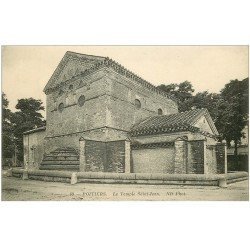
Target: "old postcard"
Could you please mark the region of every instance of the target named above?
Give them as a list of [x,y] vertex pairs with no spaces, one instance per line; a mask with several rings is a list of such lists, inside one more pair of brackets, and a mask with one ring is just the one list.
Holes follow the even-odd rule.
[[149,200],[201,200],[249,200],[248,175],[248,46],[2,46],[2,53],[2,182],[2,201],[17,200],[113,200],[136,200],[140,201]]

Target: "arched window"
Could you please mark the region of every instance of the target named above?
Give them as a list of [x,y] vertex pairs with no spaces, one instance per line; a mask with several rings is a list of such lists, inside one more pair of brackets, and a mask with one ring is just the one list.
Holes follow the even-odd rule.
[[141,104],[140,100],[136,99],[135,100],[135,106],[138,110],[139,109],[141,108]]
[[83,95],[81,95],[78,100],[78,104],[81,108],[84,104],[85,102],[85,96]]
[[72,83],[69,87],[69,90],[73,90],[73,86]]
[[158,111],[158,115],[163,115],[163,112],[161,108],[159,108]]
[[62,103],[60,103],[58,107],[59,112],[62,112],[64,108],[64,104]]

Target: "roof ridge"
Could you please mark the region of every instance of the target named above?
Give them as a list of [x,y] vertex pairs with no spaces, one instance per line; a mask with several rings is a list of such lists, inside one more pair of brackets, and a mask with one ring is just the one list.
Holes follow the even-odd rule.
[[154,117],[167,117],[177,115],[191,112],[204,110],[204,111],[208,109],[205,108],[198,108],[196,109],[188,110],[180,112],[169,114],[161,115],[157,115],[151,116],[151,118]]
[[68,54],[74,55],[78,55],[92,57],[101,58],[105,59],[107,57],[103,56],[99,56],[90,54],[81,53],[72,51],[66,51],[65,55]]

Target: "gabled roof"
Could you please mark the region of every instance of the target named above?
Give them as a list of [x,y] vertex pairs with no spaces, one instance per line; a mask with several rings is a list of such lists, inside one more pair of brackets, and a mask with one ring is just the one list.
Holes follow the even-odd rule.
[[[55,70],[44,89],[45,94],[49,89],[53,89],[54,88],[62,82],[58,81],[61,74],[63,74],[64,69],[67,65],[70,61],[72,66],[77,70],[78,68],[78,72],[74,72],[74,76],[78,74],[79,76],[83,70],[84,71],[105,60],[105,57],[89,55],[77,53],[69,51],[67,51]],[[65,77],[61,80],[66,81],[70,79],[70,77]]]
[[215,135],[219,135],[207,110],[208,109],[196,109],[188,111],[167,115],[154,116],[147,119],[132,127],[130,132],[132,136],[143,135],[153,134],[157,134],[173,132],[181,131],[202,132],[199,128],[195,126],[195,123],[203,114],[206,118],[214,134]]
[[[175,97],[159,89],[155,86],[127,69],[115,61],[107,57],[103,57],[83,54],[67,51],[59,64],[52,75],[44,89],[44,91],[46,94],[50,91],[55,89],[69,81],[69,80],[77,77],[86,76],[98,70],[102,67],[106,67],[110,68],[121,75],[125,76],[127,78],[137,82],[151,91],[155,92],[176,102],[177,104],[178,100]],[[65,77],[63,72],[65,68],[70,63],[75,69],[75,73],[71,77]]]

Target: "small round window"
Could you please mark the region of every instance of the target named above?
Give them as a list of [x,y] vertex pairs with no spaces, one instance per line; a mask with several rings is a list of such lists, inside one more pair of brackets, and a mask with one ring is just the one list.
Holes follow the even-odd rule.
[[79,97],[78,101],[78,105],[81,107],[84,105],[85,101],[85,96],[83,95]]
[[135,100],[135,106],[138,110],[139,109],[141,108],[141,104],[140,100],[136,99]]
[[69,87],[69,90],[73,90],[73,86],[72,83]]
[[62,103],[60,103],[58,107],[59,112],[62,112],[64,108],[64,104]]
[[158,115],[163,115],[163,112],[161,108],[159,108],[158,111]]

